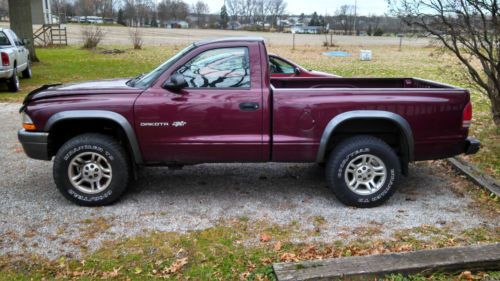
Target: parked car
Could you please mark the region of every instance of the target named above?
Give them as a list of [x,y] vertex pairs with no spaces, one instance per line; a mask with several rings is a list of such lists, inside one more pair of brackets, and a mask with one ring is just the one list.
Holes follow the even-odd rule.
[[341,77],[336,75],[320,71],[308,70],[301,66],[291,61],[274,54],[269,54],[269,63],[271,71],[271,77]]
[[31,63],[29,51],[25,46],[25,42],[19,39],[13,30],[0,28],[0,57],[1,61],[0,70],[0,80],[6,81],[8,86],[9,91],[16,92],[19,90],[20,84],[18,76],[20,72],[24,78],[32,78]]
[[325,165],[326,182],[342,203],[359,207],[373,207],[381,204],[393,194],[402,175],[408,175],[410,162],[451,157],[460,153],[472,154],[478,151],[480,143],[467,135],[472,116],[469,91],[457,87],[416,78],[331,78],[327,77],[285,78],[270,78],[268,57],[263,38],[229,38],[200,42],[190,45],[149,73],[132,79],[119,79],[67,84],[46,85],[27,95],[22,105],[23,127],[17,134],[27,156],[35,159],[54,160],[53,173],[56,186],[65,197],[78,204],[89,206],[110,204],[120,197],[136,174],[138,166],[168,166],[174,168],[200,163],[229,162],[316,162]]

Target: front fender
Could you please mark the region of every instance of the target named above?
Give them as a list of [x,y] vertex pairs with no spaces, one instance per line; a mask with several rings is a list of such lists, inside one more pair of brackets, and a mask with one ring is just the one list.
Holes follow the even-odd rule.
[[56,124],[64,120],[79,119],[93,119],[97,118],[110,120],[116,122],[122,128],[125,133],[131,147],[132,152],[134,159],[137,164],[142,164],[142,155],[136,136],[135,132],[130,124],[127,119],[120,114],[111,111],[101,110],[70,110],[68,111],[58,112],[50,117],[46,123],[44,129],[45,132],[50,132],[51,128]]

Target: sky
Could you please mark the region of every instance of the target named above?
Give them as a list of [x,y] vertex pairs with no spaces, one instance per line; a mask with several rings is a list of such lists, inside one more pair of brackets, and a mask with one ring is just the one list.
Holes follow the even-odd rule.
[[[307,14],[311,14],[316,11],[319,14],[323,15],[326,13],[333,15],[337,8],[343,5],[354,5],[356,0],[286,0],[287,4],[286,13],[299,15],[302,13]],[[357,0],[358,14],[361,15],[383,15],[387,9],[387,4],[386,0]],[[225,0],[203,0],[209,5],[211,14],[219,11]],[[198,0],[185,0],[189,3],[194,3]]]

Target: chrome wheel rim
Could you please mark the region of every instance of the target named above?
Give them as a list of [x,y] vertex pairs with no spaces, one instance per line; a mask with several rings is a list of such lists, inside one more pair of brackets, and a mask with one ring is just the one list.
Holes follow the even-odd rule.
[[93,194],[101,192],[110,186],[112,175],[112,167],[106,158],[99,154],[94,152],[84,152],[79,154],[72,159],[68,168],[68,176],[71,183],[76,189],[86,194]]
[[355,193],[361,195],[370,195],[375,193],[381,189],[384,184],[387,177],[387,170],[385,165],[381,159],[376,156],[369,154],[364,154],[356,157],[349,162],[345,171],[345,181],[349,189]]

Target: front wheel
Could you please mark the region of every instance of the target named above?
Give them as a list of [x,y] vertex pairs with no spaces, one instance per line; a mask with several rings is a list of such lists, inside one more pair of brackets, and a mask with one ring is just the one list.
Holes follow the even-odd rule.
[[366,135],[361,135],[349,138],[340,143],[331,153],[327,164],[326,171],[327,183],[333,190],[337,198],[346,205],[365,208],[368,207],[374,207],[380,205],[392,196],[396,189],[396,184],[399,179],[401,171],[399,159],[393,149],[382,140],[372,136]]
[[123,193],[126,189],[129,181],[129,175],[130,167],[127,155],[122,146],[112,138],[108,136],[99,134],[84,134],[75,137],[66,142],[59,150],[55,157],[53,169],[54,180],[59,191],[68,199],[79,205],[88,206],[94,206],[107,205],[116,201]]

